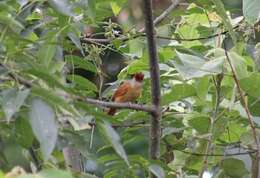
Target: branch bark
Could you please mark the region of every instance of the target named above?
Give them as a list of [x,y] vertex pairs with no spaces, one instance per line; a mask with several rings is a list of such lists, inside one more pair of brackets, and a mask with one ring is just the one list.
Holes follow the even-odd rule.
[[88,98],[83,99],[79,97],[78,99],[86,102],[87,103],[98,106],[100,106],[112,108],[119,108],[119,109],[121,108],[138,110],[148,112],[154,112],[155,110],[156,109],[152,106],[138,104],[130,103],[124,103],[108,102],[99,100]]
[[[155,40],[154,32],[154,28],[152,12],[152,5],[151,0],[144,0],[144,6],[145,22],[145,26],[147,37],[149,55],[150,73],[151,81],[151,85],[152,103],[154,107],[154,112],[151,113],[151,119],[150,136],[149,155],[151,159],[155,160],[159,158],[160,154],[160,138],[161,134],[160,121],[161,117],[160,102],[161,97],[160,94],[160,75],[159,70],[158,57]],[[151,178],[156,178],[156,176],[151,174]]]
[[256,169],[255,170],[253,174],[253,178],[260,178],[260,166],[258,166],[260,161],[260,145],[256,130],[255,124],[254,122],[248,106],[248,104],[244,96],[243,91],[240,85],[239,80],[237,76],[235,68],[234,68],[232,63],[229,57],[229,55],[226,46],[225,42],[223,43],[224,45],[225,55],[231,69],[232,75],[233,73],[233,78],[237,87],[239,94],[241,98],[242,104],[243,105],[246,112],[250,127],[251,127],[252,134],[254,139],[254,141],[256,145],[257,152],[256,153],[255,166],[256,164],[258,168]]

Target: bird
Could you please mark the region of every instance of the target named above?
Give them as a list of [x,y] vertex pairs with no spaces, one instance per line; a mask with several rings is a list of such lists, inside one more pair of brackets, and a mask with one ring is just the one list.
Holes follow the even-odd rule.
[[[112,101],[115,102],[120,103],[133,102],[141,95],[142,89],[142,83],[144,78],[144,74],[141,72],[139,72],[134,74],[132,79],[128,80],[125,80],[116,90],[113,94],[112,97]],[[108,112],[106,113],[109,115],[115,115],[116,111],[116,108],[109,108]]]

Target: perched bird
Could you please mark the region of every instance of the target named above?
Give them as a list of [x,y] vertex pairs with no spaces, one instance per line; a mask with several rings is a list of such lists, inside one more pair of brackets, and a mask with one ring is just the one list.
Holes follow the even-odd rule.
[[[134,74],[132,79],[124,81],[117,89],[112,96],[112,101],[120,103],[129,102],[133,102],[140,96],[142,88],[142,82],[144,78],[144,74],[142,73],[138,73]],[[114,115],[116,112],[116,108],[110,108],[107,113],[110,115]]]

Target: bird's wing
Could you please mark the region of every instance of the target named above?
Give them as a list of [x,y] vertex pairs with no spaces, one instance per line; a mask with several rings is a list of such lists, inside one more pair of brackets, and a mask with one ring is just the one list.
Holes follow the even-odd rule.
[[126,81],[122,83],[117,89],[114,93],[112,97],[112,101],[115,101],[115,98],[120,98],[124,96],[129,90],[131,87],[130,83]]

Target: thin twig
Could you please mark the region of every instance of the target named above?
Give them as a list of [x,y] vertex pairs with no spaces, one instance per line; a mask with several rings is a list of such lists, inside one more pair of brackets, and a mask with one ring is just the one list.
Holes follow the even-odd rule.
[[[154,29],[152,11],[152,4],[151,0],[144,0],[144,8],[145,22],[145,26],[147,37],[148,48],[149,56],[150,74],[151,78],[151,85],[152,103],[154,107],[154,112],[151,113],[151,118],[150,137],[149,154],[150,158],[155,160],[159,158],[160,154],[160,142],[161,130],[160,123],[161,115],[160,102],[161,98],[160,89],[160,75],[159,70],[158,57],[155,40],[154,33]],[[155,174],[150,173],[152,178],[156,178]]]
[[[160,39],[168,40],[183,41],[193,41],[204,40],[213,38],[217,37],[221,35],[225,35],[230,31],[223,31],[225,32],[218,33],[211,35],[203,37],[195,38],[177,38],[165,36],[155,36],[155,38]],[[101,39],[87,38],[83,38],[81,42],[92,43],[98,44],[97,43],[101,44],[105,44],[112,43],[113,41],[113,39]],[[122,42],[125,42],[129,40],[141,37],[145,37],[147,35],[144,33],[139,33],[131,37],[124,37],[118,38],[116,39]],[[233,28],[234,29],[236,29],[240,26],[238,25]]]
[[212,142],[214,133],[215,131],[214,129],[216,120],[217,120],[219,109],[220,104],[221,100],[221,83],[224,76],[223,74],[218,74],[216,77],[216,79],[213,78],[215,83],[216,91],[216,102],[214,110],[211,118],[210,119],[211,123],[210,124],[209,132],[211,135],[209,137],[209,141],[207,142],[205,154],[203,154],[204,156],[203,166],[200,172],[199,173],[199,178],[202,178],[203,176],[204,171],[206,171],[208,167],[208,158],[210,154],[212,146]]
[[[172,11],[179,5],[180,0],[176,0],[171,2],[173,3],[166,9],[161,13],[163,14],[161,14],[157,17],[154,19],[153,24],[155,26],[165,19],[171,12]],[[144,32],[145,30],[145,28],[143,28],[138,31],[140,32]]]
[[[246,112],[247,117],[252,131],[252,133],[257,150],[256,160],[258,163],[259,165],[260,155],[260,148],[259,141],[257,137],[257,134],[254,122],[252,116],[248,107],[248,104],[243,93],[243,91],[240,85],[240,83],[236,73],[235,68],[234,68],[232,63],[229,57],[229,55],[226,46],[225,42],[223,43],[224,45],[225,55],[231,69],[232,75],[233,73],[233,78],[236,84],[239,94],[241,98],[242,103]],[[258,170],[257,177],[259,177],[260,171],[258,167]]]
[[256,150],[252,150],[244,152],[233,153],[221,154],[209,154],[199,153],[191,152],[183,150],[175,150],[177,151],[181,151],[181,152],[195,156],[199,156],[206,157],[204,156],[211,157],[217,157],[228,156],[241,155],[245,155],[255,153],[258,151]]

